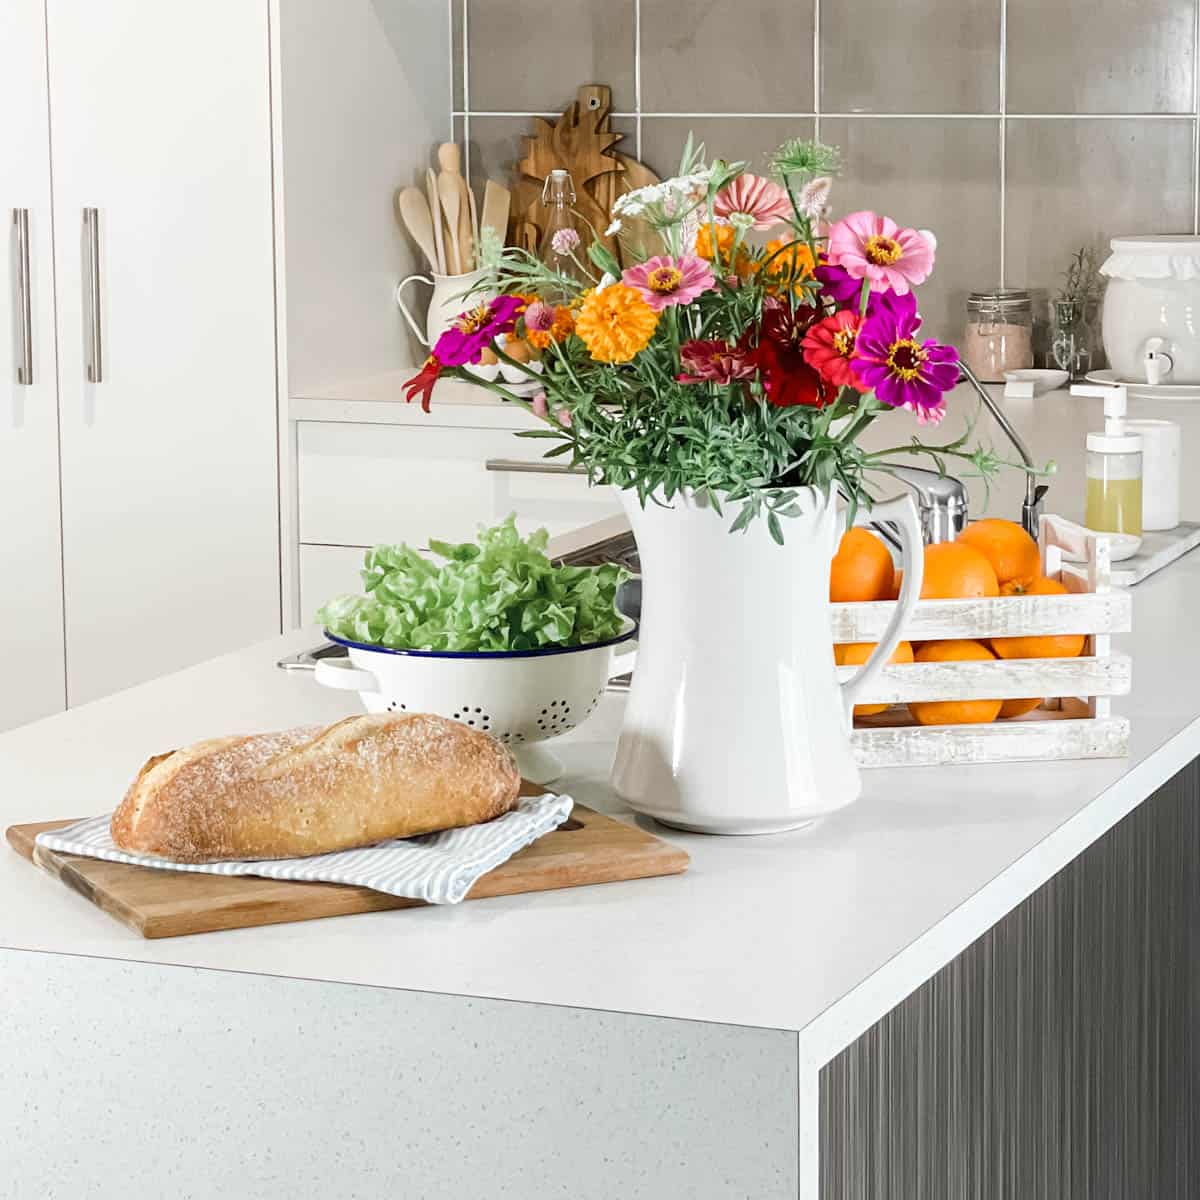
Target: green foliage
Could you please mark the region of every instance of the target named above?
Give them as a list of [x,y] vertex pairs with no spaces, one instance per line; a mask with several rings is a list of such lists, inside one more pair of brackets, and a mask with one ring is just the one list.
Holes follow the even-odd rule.
[[430,550],[445,561],[438,564],[406,545],[379,545],[366,552],[362,574],[366,595],[335,597],[320,610],[316,617],[334,636],[394,649],[457,651],[504,651],[586,645],[616,637],[625,621],[615,608],[616,590],[628,573],[613,563],[595,567],[553,566],[544,551],[549,537],[543,528],[522,540],[512,516],[492,529],[482,529],[476,543],[453,544],[430,540]]

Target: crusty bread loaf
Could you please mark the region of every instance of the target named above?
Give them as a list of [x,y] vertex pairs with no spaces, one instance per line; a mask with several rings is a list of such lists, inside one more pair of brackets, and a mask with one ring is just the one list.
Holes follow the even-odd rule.
[[451,720],[428,714],[381,714],[351,717],[326,728],[312,727],[254,736],[211,739],[146,761],[114,815],[110,829],[119,848],[183,862],[301,857],[488,821],[514,808],[521,780],[512,754],[486,735]]

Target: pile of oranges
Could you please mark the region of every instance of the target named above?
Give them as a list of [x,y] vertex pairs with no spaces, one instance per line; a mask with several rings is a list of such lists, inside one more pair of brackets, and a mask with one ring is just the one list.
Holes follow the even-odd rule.
[[[1061,582],[1042,576],[1038,546],[1022,527],[1010,521],[989,518],[972,523],[954,542],[926,546],[921,599],[943,599],[1060,594],[1068,591]],[[895,571],[889,550],[877,535],[857,526],[844,534],[832,564],[829,598],[837,603],[897,599],[903,573]],[[953,639],[914,644],[900,642],[890,661],[897,663],[1076,657],[1082,652],[1086,640],[1083,634],[1001,637],[984,640]],[[922,725],[985,723],[1026,714],[1041,704],[1039,699],[910,702],[908,706],[913,718]],[[837,665],[854,665],[864,662],[875,646],[869,642],[834,646]],[[886,705],[858,705],[854,715],[863,717],[884,711]]]

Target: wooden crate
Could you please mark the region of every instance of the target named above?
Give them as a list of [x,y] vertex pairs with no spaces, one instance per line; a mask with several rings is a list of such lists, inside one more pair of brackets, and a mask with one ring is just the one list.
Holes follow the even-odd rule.
[[[898,664],[888,666],[858,700],[893,706],[876,716],[856,719],[853,740],[859,765],[863,768],[1018,761],[1118,757],[1128,753],[1129,721],[1112,714],[1110,697],[1128,693],[1132,676],[1129,657],[1111,652],[1111,635],[1131,629],[1132,604],[1129,592],[1112,586],[1109,539],[1090,535],[1082,545],[1051,515],[1042,518],[1040,541],[1044,573],[1062,580],[1069,590],[1067,595],[919,601],[904,634],[912,642],[962,638],[1079,633],[1089,635],[1080,658]],[[912,700],[1014,699],[1047,696],[1041,707],[1023,717],[999,720],[989,725],[919,726],[902,706]],[[894,609],[894,602],[832,604],[832,633],[834,643],[878,642]],[[1063,551],[1083,555],[1082,565],[1063,564]],[[842,667],[838,676],[851,678],[859,667]]]

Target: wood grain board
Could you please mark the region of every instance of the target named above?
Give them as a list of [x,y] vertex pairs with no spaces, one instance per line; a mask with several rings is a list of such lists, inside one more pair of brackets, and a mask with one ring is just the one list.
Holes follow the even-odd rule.
[[[36,834],[73,823],[76,818],[9,827],[6,838],[16,851],[145,938],[160,938],[411,907],[424,907],[423,903],[348,885],[280,881],[251,877],[231,877],[146,868],[60,853],[35,845]],[[686,852],[635,826],[577,804],[569,820],[481,878],[465,899],[470,900],[682,873],[690,861]]]

